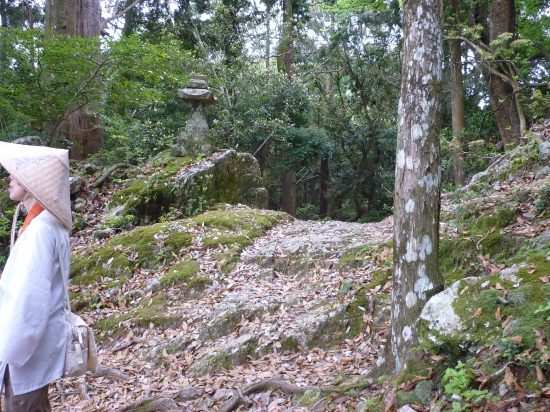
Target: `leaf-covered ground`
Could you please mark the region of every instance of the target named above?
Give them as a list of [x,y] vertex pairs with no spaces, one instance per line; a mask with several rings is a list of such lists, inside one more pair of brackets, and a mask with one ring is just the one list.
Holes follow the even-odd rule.
[[[391,219],[372,224],[296,221],[281,213],[224,205],[196,217],[167,219],[164,223],[148,226],[152,249],[144,251],[130,241],[131,229],[101,239],[92,235],[102,223],[112,193],[119,189],[116,183],[94,192],[84,183],[77,202],[78,216],[87,225],[73,236],[73,268],[90,259],[85,277],[73,272],[71,291],[74,305],[95,330],[102,360],[99,372],[77,379],[61,379],[53,384],[49,393],[56,411],[146,411],[161,410],[206,411],[386,411],[399,410],[550,411],[548,330],[550,305],[550,170],[541,148],[550,133],[546,124],[525,148],[501,157],[484,176],[478,176],[468,187],[442,196],[440,267],[447,289],[458,285],[462,293],[453,307],[466,329],[458,339],[442,339],[419,348],[423,353],[418,364],[396,380],[386,376],[373,380],[367,376],[385,346],[391,287]],[[186,244],[167,247],[170,236],[179,233]]]

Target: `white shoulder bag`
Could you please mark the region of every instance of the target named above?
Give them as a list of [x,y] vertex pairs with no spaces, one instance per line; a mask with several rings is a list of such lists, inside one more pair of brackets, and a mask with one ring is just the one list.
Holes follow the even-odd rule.
[[61,251],[63,243],[57,227],[54,230],[58,247],[60,264],[66,295],[67,308],[65,311],[65,320],[67,336],[67,342],[66,353],[63,377],[72,377],[84,375],[87,370],[96,371],[98,366],[98,361],[97,350],[92,330],[87,325],[80,317],[72,313],[68,285],[69,273],[65,264]]

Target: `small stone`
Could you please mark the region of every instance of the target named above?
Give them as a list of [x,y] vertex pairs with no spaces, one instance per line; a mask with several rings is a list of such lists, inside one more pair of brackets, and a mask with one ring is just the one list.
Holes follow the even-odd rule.
[[115,230],[111,228],[107,228],[109,229],[98,230],[94,231],[92,235],[94,238],[101,239],[107,238],[115,234]]
[[200,395],[200,391],[189,385],[179,390],[175,398],[179,400],[191,400],[196,398]]
[[25,136],[27,137],[22,137],[15,140],[11,143],[18,144],[36,146],[44,146],[44,142],[42,140],[39,136]]
[[214,401],[218,401],[227,399],[233,396],[233,390],[229,389],[223,389],[223,388],[217,390],[214,395],[213,398]]
[[270,393],[268,392],[263,392],[261,395],[261,399],[262,407],[267,408],[267,407],[270,403]]
[[75,195],[80,192],[81,187],[83,180],[79,175],[69,176],[70,190],[70,194],[74,196]]
[[512,267],[506,268],[501,271],[499,275],[500,279],[510,281],[514,283],[521,281],[516,275],[519,271],[522,268],[527,266],[523,263],[519,265],[513,265]]
[[409,405],[405,405],[401,407],[398,411],[399,412],[415,412],[414,408],[413,410]]
[[546,142],[542,142],[539,146],[539,150],[540,156],[539,154],[539,159],[544,161],[550,158],[550,142],[548,141],[544,141]]
[[194,74],[196,75],[190,75],[190,79],[193,80],[201,80],[205,81],[206,79],[206,75],[198,75]]
[[550,167],[546,166],[537,171],[536,175],[536,179],[542,179],[550,175]]
[[501,383],[499,386],[498,390],[499,392],[499,396],[505,396],[509,391],[509,387],[505,383]]
[[366,405],[364,401],[357,403],[354,408],[356,412],[365,412],[366,408]]
[[480,286],[481,289],[485,289],[486,288],[490,285],[490,281],[487,281],[483,282]]
[[451,397],[451,401],[461,402],[462,401],[462,397],[456,394],[453,394]]

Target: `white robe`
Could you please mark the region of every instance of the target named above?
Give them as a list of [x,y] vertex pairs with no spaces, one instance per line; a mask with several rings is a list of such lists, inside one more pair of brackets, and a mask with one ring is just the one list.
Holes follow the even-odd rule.
[[2,389],[6,365],[9,365],[10,378],[15,396],[41,388],[63,375],[66,345],[66,335],[63,311],[66,299],[55,234],[54,230],[58,230],[64,243],[61,247],[61,253],[68,268],[70,259],[68,234],[59,221],[49,212],[45,210],[34,218],[17,241],[8,259],[0,280],[0,394]]

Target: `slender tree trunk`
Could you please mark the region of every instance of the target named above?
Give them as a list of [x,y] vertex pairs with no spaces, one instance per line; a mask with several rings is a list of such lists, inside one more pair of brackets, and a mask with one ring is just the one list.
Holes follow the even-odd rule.
[[[95,37],[100,35],[101,9],[99,0],[46,0],[46,12],[45,21],[47,30],[55,35],[68,36]],[[70,157],[81,161],[88,155],[95,153],[103,146],[103,135],[99,120],[84,108],[72,112],[63,122],[59,130],[63,136],[71,142]],[[57,145],[61,144],[59,136],[51,136]]]
[[[522,135],[522,115],[521,104],[516,100],[520,97],[514,94],[514,87],[497,75],[490,72],[486,75],[486,79],[490,101],[492,107],[495,112],[495,116],[500,134],[505,150],[509,150],[518,144],[519,140]],[[489,41],[492,42],[504,33],[515,33],[515,0],[492,0],[489,21]],[[495,63],[492,67],[502,73],[505,63]]]
[[313,178],[309,180],[309,201],[308,203],[314,206],[318,205],[317,204],[317,190],[316,186],[317,178]]
[[453,40],[450,44],[451,95],[452,127],[454,144],[453,147],[453,161],[454,181],[456,186],[461,186],[465,184],[465,174],[463,160],[463,140],[461,133],[465,127],[462,69],[461,59],[462,55],[461,48],[461,42],[457,40]]
[[441,173],[439,136],[440,132],[440,106],[443,51],[442,46],[443,21],[442,16],[442,0],[409,0],[404,2],[402,83],[398,114],[398,134],[395,179],[394,206],[394,261],[390,344],[384,357],[379,358],[379,365],[388,371],[397,372],[407,367],[407,362],[420,355],[411,349],[418,346],[418,337],[415,324],[424,305],[431,296],[442,289],[443,282],[438,267],[439,218]]
[[296,171],[289,171],[282,173],[281,177],[282,189],[282,210],[287,213],[294,217],[296,216]]
[[320,218],[322,219],[327,217],[328,209],[328,198],[329,176],[329,160],[326,156],[321,160],[320,171],[321,176],[320,199]]
[[270,57],[271,35],[271,29],[270,25],[271,19],[270,20],[271,8],[271,1],[269,0],[265,0],[266,2],[266,68],[269,68],[270,64]]
[[[0,15],[1,25],[0,27],[4,28],[8,27],[7,6],[6,0],[0,0]],[[6,65],[6,58],[4,53],[2,49],[3,49],[4,45],[3,46],[4,41],[1,35],[0,36],[0,67]]]

